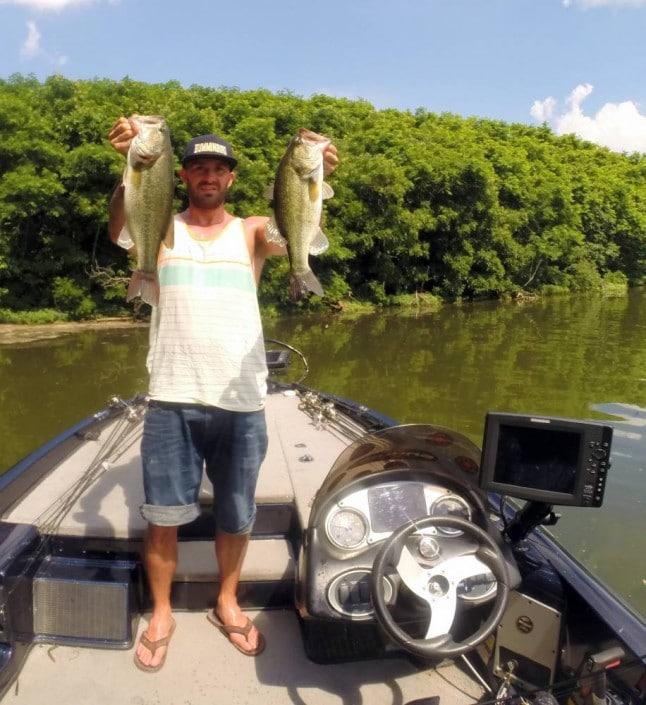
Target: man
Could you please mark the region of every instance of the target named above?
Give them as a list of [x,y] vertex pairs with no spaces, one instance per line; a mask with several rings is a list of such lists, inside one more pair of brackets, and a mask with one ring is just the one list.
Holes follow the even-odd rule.
[[[135,664],[144,671],[158,671],[163,665],[174,628],[170,600],[171,585],[177,562],[177,526],[191,521],[199,514],[197,500],[204,462],[216,489],[214,507],[216,522],[215,550],[220,574],[220,587],[216,607],[207,617],[242,652],[253,657],[265,647],[263,637],[239,608],[236,592],[255,514],[254,496],[258,471],[266,451],[267,440],[264,416],[267,371],[256,291],[266,257],[285,254],[284,247],[268,242],[265,235],[266,217],[236,218],[225,209],[226,194],[234,182],[236,161],[230,144],[215,135],[201,135],[187,144],[179,174],[187,189],[189,208],[175,217],[173,249],[161,245],[159,259],[161,289],[159,306],[153,310],[148,361],[150,406],[145,419],[142,446],[142,460],[146,501],[140,510],[148,523],[144,557],[154,610],[135,652]],[[109,234],[113,242],[132,248],[124,234],[123,186],[116,188],[110,203]],[[125,156],[137,129],[132,119],[120,117],[107,136],[114,148]],[[338,163],[336,148],[331,144],[323,155],[326,173],[332,172]]]

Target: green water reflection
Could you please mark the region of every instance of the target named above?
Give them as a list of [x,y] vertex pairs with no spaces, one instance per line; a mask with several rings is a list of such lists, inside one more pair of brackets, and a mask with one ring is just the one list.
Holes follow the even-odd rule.
[[[284,340],[305,352],[311,371],[306,384],[357,400],[403,422],[428,421],[458,429],[480,444],[485,413],[488,409],[614,420],[613,464],[604,507],[598,510],[563,509],[563,518],[554,532],[570,550],[646,615],[646,574],[643,566],[646,544],[646,291],[641,289],[623,298],[568,299],[501,305],[493,303],[446,307],[434,314],[390,313],[343,320],[336,317],[288,318],[266,321],[265,336]],[[145,389],[146,329],[84,332],[38,343],[0,346],[0,469],[9,467],[33,448],[99,408],[114,394],[127,397]]]

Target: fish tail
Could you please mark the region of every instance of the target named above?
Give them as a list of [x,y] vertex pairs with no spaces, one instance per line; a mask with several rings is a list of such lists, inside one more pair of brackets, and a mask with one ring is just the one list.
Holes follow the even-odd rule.
[[152,273],[139,270],[135,270],[130,281],[127,292],[126,301],[129,301],[138,296],[145,302],[156,307],[159,302],[160,287],[157,272]]
[[297,273],[292,272],[290,279],[290,295],[293,300],[298,300],[304,296],[308,291],[322,297],[324,295],[324,291],[320,283],[317,278],[311,270]]

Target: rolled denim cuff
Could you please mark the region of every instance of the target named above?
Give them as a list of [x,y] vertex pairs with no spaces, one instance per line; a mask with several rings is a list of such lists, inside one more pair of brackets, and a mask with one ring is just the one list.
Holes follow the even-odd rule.
[[251,534],[256,517],[256,512],[255,508],[253,514],[251,518],[244,526],[235,528],[222,526],[223,525],[218,524],[217,515],[216,515],[215,519],[218,530],[224,533],[234,535]]
[[190,523],[198,517],[200,513],[199,505],[195,504],[170,506],[160,506],[148,504],[143,504],[139,506],[141,515],[147,522],[161,526],[178,526]]

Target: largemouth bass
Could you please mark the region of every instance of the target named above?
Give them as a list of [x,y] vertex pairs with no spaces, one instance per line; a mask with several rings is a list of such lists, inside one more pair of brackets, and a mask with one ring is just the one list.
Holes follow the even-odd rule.
[[301,129],[292,139],[277,169],[272,195],[274,200],[274,215],[267,225],[267,240],[286,245],[290,263],[290,294],[293,299],[301,298],[308,290],[323,297],[323,288],[309,266],[309,254],[318,254],[327,249],[329,242],[320,227],[323,199],[331,197],[334,191],[323,181],[323,152],[329,144],[330,140],[307,130]]
[[130,144],[123,178],[124,190],[124,206],[126,227],[136,248],[137,268],[133,273],[127,292],[128,301],[137,296],[151,305],[157,305],[159,301],[159,281],[157,271],[157,262],[160,244],[163,239],[170,248],[173,244],[173,222],[172,215],[174,184],[173,158],[168,127],[164,119],[158,116],[141,116],[133,118],[139,131]]

